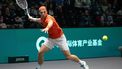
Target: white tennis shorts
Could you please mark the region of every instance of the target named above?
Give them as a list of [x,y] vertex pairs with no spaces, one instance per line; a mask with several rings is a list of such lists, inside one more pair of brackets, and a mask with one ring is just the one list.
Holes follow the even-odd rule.
[[62,36],[56,39],[53,39],[49,38],[42,44],[44,45],[50,49],[54,48],[54,46],[58,46],[61,50],[69,50],[69,49],[65,35],[63,34]]

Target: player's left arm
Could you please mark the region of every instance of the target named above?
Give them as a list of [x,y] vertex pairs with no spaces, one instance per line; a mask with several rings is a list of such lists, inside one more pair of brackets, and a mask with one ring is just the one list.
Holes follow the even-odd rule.
[[43,29],[42,30],[43,32],[48,33],[48,30],[52,27],[53,23],[53,21],[54,20],[50,19],[49,18],[47,26]]

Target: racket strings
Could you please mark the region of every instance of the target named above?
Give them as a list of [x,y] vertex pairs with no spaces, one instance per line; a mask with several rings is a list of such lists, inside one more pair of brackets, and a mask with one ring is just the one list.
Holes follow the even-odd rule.
[[16,0],[17,3],[19,7],[23,9],[27,9],[28,5],[26,0]]

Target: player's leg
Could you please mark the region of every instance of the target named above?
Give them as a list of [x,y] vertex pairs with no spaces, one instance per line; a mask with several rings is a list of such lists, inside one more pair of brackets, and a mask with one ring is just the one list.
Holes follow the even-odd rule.
[[41,69],[41,65],[43,64],[44,60],[44,53],[48,51],[50,49],[44,45],[43,44],[40,48],[39,52],[38,53],[38,64],[40,64],[36,66],[36,69]]
[[75,55],[72,54],[68,51],[70,50],[63,50],[63,52],[67,59],[70,60],[74,61],[78,63],[80,59]]
[[89,69],[89,68],[85,61],[80,60],[76,55],[71,54],[69,49],[68,44],[67,44],[65,35],[62,35],[59,39],[55,41],[56,43],[60,48],[63,52],[67,59],[74,61],[78,63],[82,66],[83,66],[84,69]]
[[44,58],[44,53],[48,51],[50,49],[44,45],[43,44],[40,48],[40,51],[38,53],[38,64],[41,64],[39,65],[43,64]]
[[77,56],[70,53],[71,52],[67,50],[63,50],[63,52],[67,59],[70,60],[74,61],[80,64],[82,68],[83,67],[85,69],[89,69],[89,68],[85,61],[80,60]]
[[57,40],[55,40],[56,43],[60,48],[63,52],[67,59],[72,60],[76,62],[79,62],[80,59],[76,56],[71,54],[69,49],[65,35],[63,35]]
[[37,69],[40,69],[40,66],[43,64],[44,60],[44,53],[53,48],[54,44],[52,41],[52,39],[48,38],[42,45],[40,48],[39,52],[38,53],[38,61],[39,67],[38,65]]

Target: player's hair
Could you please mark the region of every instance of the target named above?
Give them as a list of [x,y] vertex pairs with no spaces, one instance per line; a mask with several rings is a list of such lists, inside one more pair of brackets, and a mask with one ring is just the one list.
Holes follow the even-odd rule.
[[40,5],[39,10],[42,9],[42,8],[47,10],[46,6],[41,6]]
[[45,3],[41,3],[40,6],[44,6],[47,7]]

